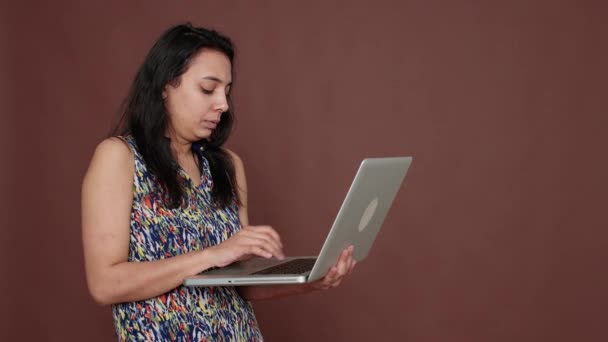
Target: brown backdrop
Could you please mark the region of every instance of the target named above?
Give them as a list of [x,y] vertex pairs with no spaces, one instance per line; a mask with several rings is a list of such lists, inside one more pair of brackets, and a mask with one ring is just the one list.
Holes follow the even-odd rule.
[[255,308],[267,341],[357,341],[380,340],[434,341],[604,341],[608,285],[605,263],[608,257],[606,108],[607,10],[602,1],[415,1],[228,1],[145,1],[84,3],[80,1],[18,2],[0,4],[2,51],[0,58],[2,109],[0,144],[2,151],[1,325],[0,340],[105,341],[114,339],[110,308],[96,306],[88,296],[84,279],[79,219],[79,185],[95,146],[108,131],[136,69],[154,40],[170,25],[188,20],[218,29],[232,37],[238,46],[236,101],[238,126],[229,145],[244,158],[250,184],[251,222],[276,226],[292,254],[316,254],[362,157],[412,155],[415,161],[368,260],[360,264],[352,278],[337,290],[260,303]]

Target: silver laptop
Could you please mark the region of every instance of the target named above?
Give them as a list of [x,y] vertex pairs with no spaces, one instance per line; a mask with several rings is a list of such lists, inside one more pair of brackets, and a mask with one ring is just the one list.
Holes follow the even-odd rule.
[[353,257],[358,263],[366,257],[387,214],[412,161],[412,157],[399,157],[397,158],[372,158],[363,160],[330,231],[317,257],[289,257],[282,260],[275,259],[255,258],[247,261],[235,263],[226,267],[206,271],[195,276],[184,279],[184,286],[220,286],[292,284],[312,282],[323,277],[338,260],[342,250],[350,245],[354,246]]

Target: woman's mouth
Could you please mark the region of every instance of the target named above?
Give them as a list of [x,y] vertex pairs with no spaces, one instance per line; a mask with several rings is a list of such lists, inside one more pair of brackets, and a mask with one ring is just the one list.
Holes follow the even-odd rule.
[[215,129],[217,126],[218,121],[210,121],[206,120],[203,122],[205,127],[209,129]]

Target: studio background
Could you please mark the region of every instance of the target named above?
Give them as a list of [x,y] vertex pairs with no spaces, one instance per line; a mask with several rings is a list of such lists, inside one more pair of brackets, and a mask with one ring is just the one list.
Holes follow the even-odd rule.
[[95,305],[86,290],[80,228],[80,183],[96,145],[108,134],[138,66],[157,37],[169,26],[186,21],[216,29],[232,38],[238,48],[234,89],[237,126],[228,145],[244,159],[249,186],[250,219],[253,224],[272,224],[282,235],[288,254],[316,254],[363,157],[411,155],[415,160],[368,259],[359,265],[352,277],[336,290],[254,304],[264,337],[269,341],[607,341],[606,329],[608,237],[606,211],[608,184],[606,99],[608,12],[604,1],[315,1],[97,1],[1,2],[0,7],[0,88],[2,121],[0,127],[2,209],[0,337],[1,341],[111,341],[114,337],[110,308]]

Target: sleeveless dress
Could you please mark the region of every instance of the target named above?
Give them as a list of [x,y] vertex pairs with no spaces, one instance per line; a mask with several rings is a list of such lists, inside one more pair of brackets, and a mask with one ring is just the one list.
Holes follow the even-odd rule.
[[[193,146],[201,161],[201,186],[195,186],[184,170],[180,169],[185,198],[183,207],[173,209],[167,208],[160,197],[158,180],[148,170],[133,138],[129,136],[122,138],[128,143],[135,155],[135,168],[130,229],[129,262],[137,262],[159,260],[216,245],[224,241],[240,229],[237,202],[224,209],[217,209],[212,205],[211,190],[213,183],[208,162],[204,157],[200,146]],[[120,341],[263,341],[251,304],[240,296],[234,287],[188,287],[180,286],[160,296],[141,301],[113,304],[112,309],[116,334]]]

